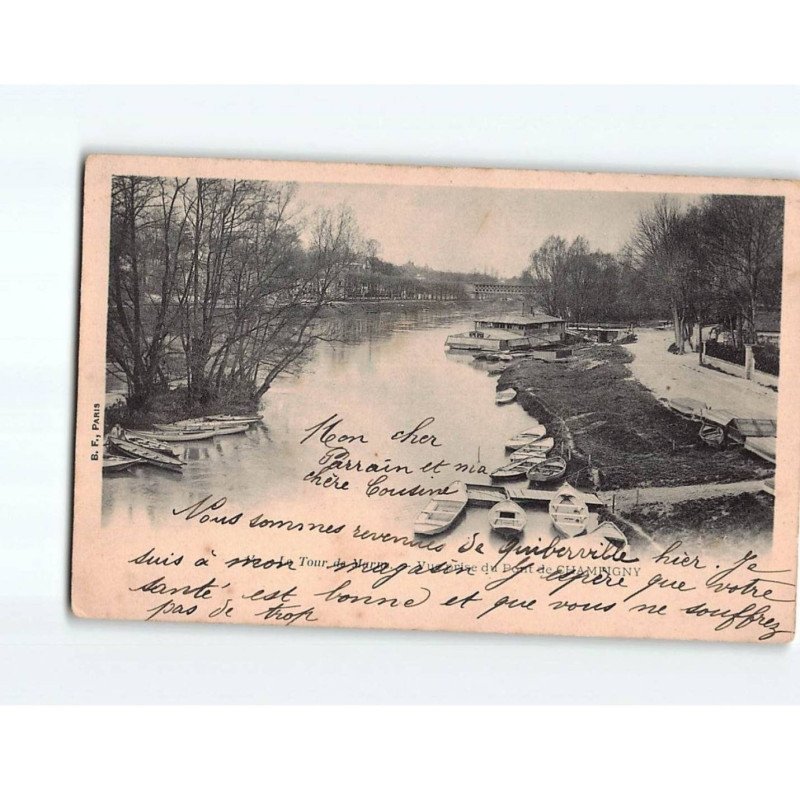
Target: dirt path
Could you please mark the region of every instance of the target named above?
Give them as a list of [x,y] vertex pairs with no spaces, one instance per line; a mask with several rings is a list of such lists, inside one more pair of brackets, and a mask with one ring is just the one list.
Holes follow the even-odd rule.
[[672,397],[687,396],[707,403],[713,408],[724,408],[730,410],[734,415],[749,418],[777,418],[777,393],[771,389],[750,381],[702,367],[698,363],[698,354],[690,352],[682,356],[667,353],[667,348],[672,339],[671,332],[644,328],[637,331],[638,342],[625,346],[634,357],[633,362],[628,365],[634,377],[657,397]]
[[610,505],[613,499],[616,510],[623,512],[638,505],[653,503],[678,503],[684,501],[746,493],[756,493],[762,490],[763,480],[748,480],[729,483],[715,483],[683,486],[661,487],[645,487],[637,489],[627,489],[601,493],[600,498]]

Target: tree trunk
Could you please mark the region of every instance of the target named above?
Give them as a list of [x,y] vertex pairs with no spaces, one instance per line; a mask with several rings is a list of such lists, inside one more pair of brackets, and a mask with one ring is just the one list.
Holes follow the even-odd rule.
[[673,328],[675,344],[678,351],[681,355],[684,351],[683,339],[682,322],[678,310],[677,305],[673,303],[672,305],[673,323]]
[[704,343],[703,345],[702,324],[702,317],[701,315],[697,322],[698,334],[698,344],[697,348],[699,365],[703,365],[703,351]]

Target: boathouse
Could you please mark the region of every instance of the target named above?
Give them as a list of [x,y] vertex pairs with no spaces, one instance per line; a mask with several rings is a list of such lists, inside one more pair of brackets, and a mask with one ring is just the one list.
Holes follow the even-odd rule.
[[491,330],[512,332],[525,337],[533,337],[540,340],[542,344],[551,344],[563,341],[565,330],[565,320],[542,313],[509,313],[489,316],[476,320],[475,329],[479,331]]
[[490,315],[476,320],[473,330],[447,337],[447,346],[456,349],[494,351],[527,350],[555,346],[564,340],[565,332],[565,321],[560,318],[534,312],[522,312]]

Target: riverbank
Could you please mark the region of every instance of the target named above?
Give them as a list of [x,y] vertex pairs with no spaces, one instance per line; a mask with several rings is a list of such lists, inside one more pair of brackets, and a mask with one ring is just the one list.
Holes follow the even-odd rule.
[[665,547],[676,540],[681,540],[684,547],[702,551],[706,548],[724,546],[740,549],[744,547],[757,550],[769,547],[772,539],[774,500],[764,493],[745,493],[720,497],[690,500],[678,503],[646,503],[627,510],[624,516],[631,522],[644,528],[659,546]]
[[672,340],[672,331],[644,329],[637,330],[638,342],[625,347],[634,358],[630,366],[633,376],[657,397],[689,397],[716,407],[722,405],[736,416],[755,419],[777,418],[777,393],[775,389],[699,364],[698,353],[690,351],[682,355],[668,353],[667,349]]
[[123,399],[105,408],[104,429],[106,433],[113,427],[118,424],[124,428],[136,430],[148,430],[159,424],[167,424],[190,418],[216,414],[235,415],[250,415],[258,413],[258,403],[250,400],[232,401],[216,401],[201,405],[189,405],[185,388],[177,388],[157,395],[153,400],[153,410],[143,411],[131,411]]
[[698,439],[698,425],[671,412],[658,402],[654,395],[634,378],[628,365],[633,361],[632,348],[615,345],[595,345],[576,350],[576,358],[570,362],[552,363],[526,358],[511,364],[500,377],[498,388],[516,388],[518,401],[529,414],[545,424],[556,441],[556,450],[571,454],[568,479],[580,487],[601,491],[653,486],[676,486],[761,479],[771,476],[774,470],[758,459],[739,449],[717,451],[705,445]]

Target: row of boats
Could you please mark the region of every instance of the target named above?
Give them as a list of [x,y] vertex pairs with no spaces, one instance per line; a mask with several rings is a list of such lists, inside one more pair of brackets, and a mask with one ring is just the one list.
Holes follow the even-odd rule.
[[692,422],[699,422],[699,437],[706,444],[716,449],[723,449],[729,446],[741,447],[759,457],[775,465],[776,459],[776,445],[777,427],[775,418],[743,418],[724,408],[712,408],[706,403],[687,397],[661,397],[659,401],[672,411]]
[[[556,491],[513,491],[497,485],[465,484],[458,480],[449,486],[446,495],[431,500],[419,514],[414,523],[414,534],[430,536],[446,533],[456,524],[470,502],[489,506],[489,525],[492,531],[504,537],[521,538],[527,521],[527,515],[520,502],[546,503],[551,521],[557,532],[564,537],[587,537],[621,547],[628,546],[625,534],[611,521],[602,522],[587,533],[590,520],[589,501],[599,502],[595,496],[584,494],[565,481]],[[549,456],[555,444],[552,436],[548,436],[546,427],[534,419],[532,426],[508,439],[504,444],[509,461],[490,473],[493,484],[527,478],[530,484],[548,484],[563,479],[567,470],[566,458]],[[516,398],[516,389],[507,389],[497,392],[496,403],[500,405],[511,402]]]
[[508,454],[508,462],[493,470],[490,474],[493,481],[505,481],[526,478],[533,483],[548,483],[557,481],[565,475],[567,467],[567,461],[559,456],[552,457],[549,455],[555,444],[553,437],[547,435],[546,427],[534,419],[534,425],[515,435],[505,442],[505,449]]
[[186,463],[174,448],[175,444],[186,443],[245,432],[251,426],[262,421],[261,415],[212,415],[172,423],[155,425],[153,430],[127,430],[118,425],[114,426],[106,437],[103,458],[103,472],[124,472],[137,465],[145,464],[179,472]]
[[[492,531],[502,536],[517,538],[522,536],[528,517],[521,505],[513,499],[500,487],[474,485],[469,487],[459,480],[448,486],[447,495],[431,500],[416,518],[413,530],[416,535],[433,536],[448,532],[458,521],[472,499],[477,504],[482,504],[482,497],[491,496],[497,489],[504,493],[505,497],[492,505],[489,511],[489,524]],[[617,547],[626,547],[628,543],[625,534],[609,519],[586,531],[591,517],[588,505],[593,496],[584,494],[567,483],[563,483],[557,491],[539,493],[527,499],[531,502],[547,502],[551,522],[561,536],[567,538],[581,537],[582,542],[601,539]],[[523,501],[524,495],[517,498]]]

